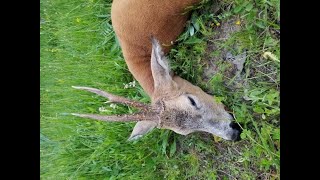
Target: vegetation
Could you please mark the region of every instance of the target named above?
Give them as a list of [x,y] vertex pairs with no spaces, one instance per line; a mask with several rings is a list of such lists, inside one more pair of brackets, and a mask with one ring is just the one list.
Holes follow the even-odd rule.
[[[129,113],[135,110],[125,106],[106,103],[104,98],[74,89],[70,86],[85,86],[94,87],[143,102],[150,102],[149,98],[129,72],[122,56],[121,50],[113,32],[110,16],[111,0],[56,0],[52,1],[40,0],[40,47],[41,97],[40,116],[41,120],[40,143],[41,179],[280,179],[280,173],[280,65],[280,0],[239,0],[205,1],[197,7],[193,7],[193,13],[184,33],[180,37],[168,56],[175,73],[213,94],[227,106],[243,129],[242,140],[238,142],[225,141],[206,133],[194,133],[187,136],[178,135],[168,130],[155,130],[135,143],[126,141],[135,123],[107,123],[78,118],[69,115],[70,112],[113,114]],[[227,52],[232,58],[245,53],[245,62],[241,72],[236,72],[233,64],[224,57]],[[231,33],[227,38],[221,38],[222,28],[231,24],[240,30]],[[208,75],[207,69],[216,69]]]

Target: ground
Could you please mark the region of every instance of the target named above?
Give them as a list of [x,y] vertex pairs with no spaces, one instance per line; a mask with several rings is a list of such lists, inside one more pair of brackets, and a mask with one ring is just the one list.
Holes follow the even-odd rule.
[[225,141],[206,133],[194,133],[184,137],[168,130],[155,130],[135,143],[126,141],[135,123],[106,123],[72,117],[69,112],[112,114],[130,113],[134,110],[124,106],[105,103],[105,98],[72,89],[71,86],[87,86],[102,89],[113,93],[144,102],[151,102],[149,98],[134,80],[124,61],[112,28],[110,17],[111,0],[58,0],[52,1],[40,0],[40,20],[40,66],[41,80],[40,93],[41,97],[40,114],[41,121],[40,136],[40,145],[41,179],[280,179],[280,99],[280,23],[279,0],[270,0],[253,1],[241,0],[205,1],[194,9],[185,31],[175,43],[175,46],[168,55],[174,72],[210,93],[227,106],[243,129],[242,140],[238,142]]

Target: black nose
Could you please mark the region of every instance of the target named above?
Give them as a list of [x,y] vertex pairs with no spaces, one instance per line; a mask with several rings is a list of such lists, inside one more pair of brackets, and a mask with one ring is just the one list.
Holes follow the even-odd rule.
[[233,134],[231,136],[231,140],[233,141],[237,141],[241,140],[240,135],[241,134],[240,131],[236,130],[234,130]]
[[233,129],[239,130],[240,131],[241,130],[240,126],[236,123],[235,122],[231,122],[229,126]]
[[242,131],[240,127],[237,123],[233,122],[231,122],[229,126],[234,130],[233,134],[231,135],[231,139],[234,141],[239,141],[241,139],[240,136],[240,135]]

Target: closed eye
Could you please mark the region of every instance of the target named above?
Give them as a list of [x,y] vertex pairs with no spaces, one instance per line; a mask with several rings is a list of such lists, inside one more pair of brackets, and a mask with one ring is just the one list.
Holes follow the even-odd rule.
[[189,101],[190,99],[191,104],[197,108],[197,104],[195,103],[194,99],[188,96]]

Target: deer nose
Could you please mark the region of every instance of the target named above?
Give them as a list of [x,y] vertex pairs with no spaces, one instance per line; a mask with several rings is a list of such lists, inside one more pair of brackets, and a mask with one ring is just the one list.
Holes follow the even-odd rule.
[[240,131],[241,130],[240,126],[236,123],[234,122],[232,122],[228,125],[233,129],[235,129]]
[[240,135],[242,131],[240,127],[237,123],[233,122],[231,122],[229,126],[233,129],[232,135],[231,136],[231,140],[235,141],[239,141],[241,139],[240,136]]
[[233,141],[237,141],[241,140],[240,135],[241,134],[240,131],[236,130],[234,130],[231,136],[231,140]]

